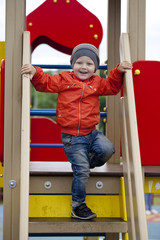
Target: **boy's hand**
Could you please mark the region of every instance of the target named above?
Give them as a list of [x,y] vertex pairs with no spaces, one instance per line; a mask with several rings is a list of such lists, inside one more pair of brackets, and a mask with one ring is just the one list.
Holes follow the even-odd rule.
[[119,64],[118,69],[120,72],[126,72],[126,70],[132,69],[132,64],[127,61],[123,61],[123,62]]
[[25,74],[30,74],[30,81],[32,79],[36,72],[36,69],[30,64],[27,64],[23,65],[21,69],[21,73],[22,75]]

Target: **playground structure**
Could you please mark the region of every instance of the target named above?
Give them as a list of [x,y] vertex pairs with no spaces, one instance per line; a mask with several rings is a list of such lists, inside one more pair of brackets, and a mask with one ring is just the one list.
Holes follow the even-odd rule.
[[[139,88],[137,80],[142,76],[148,66],[152,65],[153,69],[159,62],[150,62],[138,61],[145,59],[145,0],[129,0],[128,17],[128,33],[122,34],[121,41],[121,60],[127,60],[133,62],[133,72],[128,70],[124,77],[123,95],[120,110],[119,103],[120,95],[113,97],[107,97],[107,136],[113,143],[117,151],[115,155],[106,166],[96,171],[91,172],[91,176],[87,188],[88,197],[87,202],[98,213],[98,218],[94,221],[77,221],[70,218],[70,210],[69,206],[71,201],[70,192],[70,186],[72,177],[72,173],[68,162],[29,162],[30,144],[30,90],[30,85],[28,75],[22,77],[26,80],[21,81],[20,71],[22,63],[28,63],[30,60],[30,38],[28,32],[24,32],[25,26],[25,1],[19,0],[6,1],[6,35],[5,58],[5,108],[4,115],[5,119],[4,132],[4,219],[3,240],[10,240],[18,239],[23,240],[30,236],[88,236],[89,239],[94,239],[98,236],[104,236],[110,240],[118,240],[121,231],[123,239],[140,240],[148,239],[144,200],[144,187],[146,192],[158,192],[159,172],[160,168],[152,165],[159,165],[158,153],[151,154],[147,160],[144,152],[145,148],[151,147],[145,139],[141,138],[146,129],[147,125],[142,124],[143,130],[138,136],[137,122],[142,123],[138,117],[142,110],[135,107],[140,103],[141,91],[136,90],[136,83]],[[108,71],[114,67],[119,61],[120,12],[121,0],[108,0]],[[120,138],[119,111],[120,112],[123,167],[120,165]],[[156,132],[152,131],[149,136],[155,138]],[[140,75],[133,75],[138,68]],[[62,2],[69,5],[71,1],[58,1]],[[146,81],[149,78],[145,75],[142,79]],[[30,191],[30,201],[28,206],[28,197]],[[58,4],[58,2],[53,0],[53,4]],[[73,48],[67,45],[66,49]],[[57,50],[61,44],[57,44]],[[22,33],[23,35],[23,45],[22,44]],[[51,46],[51,41],[47,39]],[[28,210],[29,214],[30,219],[28,219]],[[21,50],[23,46],[23,53]],[[51,212],[55,214],[50,215]]]

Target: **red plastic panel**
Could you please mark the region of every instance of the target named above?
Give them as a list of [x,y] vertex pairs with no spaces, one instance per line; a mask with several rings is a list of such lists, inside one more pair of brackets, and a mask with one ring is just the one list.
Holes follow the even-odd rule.
[[5,68],[5,62],[3,59],[1,62],[1,78],[0,93],[0,101],[1,99],[0,104],[0,162],[3,162],[3,158],[4,144],[4,84]]
[[76,0],[47,0],[27,16],[27,30],[31,32],[31,39],[32,51],[40,44],[45,43],[58,50],[64,53],[71,54],[72,50],[77,44],[84,43],[89,43],[94,45],[98,48],[101,42],[103,33],[101,24],[97,17],[90,12],[85,8]]
[[[50,143],[48,144],[57,143],[61,143],[62,145],[60,126],[55,122],[51,119],[43,117],[43,118],[32,117],[31,120],[31,143]],[[32,147],[31,150],[31,161],[69,161],[64,153],[63,148],[53,148],[47,147],[49,148],[44,147],[38,148],[40,147]]]
[[[133,76],[135,96],[136,107],[137,117],[138,128],[140,147],[142,165],[160,165],[160,107],[160,61],[138,61],[133,64]],[[139,75],[135,75],[135,70],[140,70]]]

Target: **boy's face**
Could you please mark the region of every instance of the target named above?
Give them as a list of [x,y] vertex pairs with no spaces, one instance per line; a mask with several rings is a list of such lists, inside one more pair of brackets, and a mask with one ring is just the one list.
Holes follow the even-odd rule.
[[95,66],[93,61],[90,57],[86,56],[82,56],[78,58],[75,63],[73,67],[73,70],[77,78],[78,78],[83,81],[89,78],[94,74],[95,70]]

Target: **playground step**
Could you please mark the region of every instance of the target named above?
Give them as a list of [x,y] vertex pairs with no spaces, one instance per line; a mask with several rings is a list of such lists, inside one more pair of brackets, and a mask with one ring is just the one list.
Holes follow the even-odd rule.
[[[69,162],[63,162],[59,163],[55,162],[35,162],[31,162],[30,165],[30,182],[29,213],[29,218],[52,218],[70,218],[72,197],[71,196],[71,188],[73,176],[72,170]],[[98,218],[122,218],[123,220],[127,220],[126,214],[125,201],[124,180],[122,176],[122,167],[119,165],[108,164],[103,168],[98,168],[99,172],[92,171],[86,188],[87,192],[86,201],[88,206],[96,213]]]
[[118,164],[108,164],[100,168],[92,170],[90,176],[87,186],[87,194],[86,201],[88,206],[95,212],[96,212],[98,217],[96,219],[84,221],[70,218],[71,210],[71,186],[73,175],[71,167],[69,162],[30,162],[30,194],[29,227],[30,236],[54,236],[60,233],[68,234],[75,233],[90,233],[97,234],[97,236],[102,233],[126,233],[128,230],[125,201],[124,181],[122,167]]
[[30,218],[29,221],[29,232],[30,234],[35,233],[40,233],[45,234],[43,233],[49,234],[53,233],[53,235],[57,233],[73,233],[74,230],[74,233],[117,233],[121,232],[122,233],[126,233],[128,229],[128,226],[126,221],[124,221],[120,218],[98,218],[91,220],[85,220],[85,221],[69,218]]
[[[73,178],[73,173],[69,162],[30,162],[30,194],[71,194],[71,186]],[[89,180],[87,184],[87,194],[119,194],[119,189],[120,179],[123,175],[122,165],[116,164],[108,164],[108,163],[100,168],[96,168],[91,171]]]
[[71,186],[73,175],[71,167],[69,162],[30,162],[30,195],[29,226],[29,236],[59,236],[59,234],[91,234],[98,236],[103,233],[104,234],[108,233],[111,234],[126,233],[128,232],[128,228],[125,203],[124,181],[122,167],[118,164],[108,164],[100,168],[92,170],[90,176],[87,186],[87,194],[86,201],[88,206],[90,206],[93,211],[97,213],[98,218],[91,220],[86,220],[84,221],[76,219],[72,219],[70,216],[71,212]]
[[[59,175],[72,175],[72,173],[71,164],[68,162],[49,162],[43,161],[45,162],[39,161],[31,162],[30,163],[30,175],[33,176],[45,176],[50,175],[48,176]],[[112,176],[119,177],[123,176],[123,167],[119,164],[115,164],[107,163],[101,167],[93,169],[91,169],[91,175]]]

